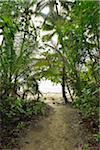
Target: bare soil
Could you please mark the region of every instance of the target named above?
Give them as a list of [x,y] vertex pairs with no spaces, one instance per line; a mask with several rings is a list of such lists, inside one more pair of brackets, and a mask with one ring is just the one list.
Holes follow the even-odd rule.
[[28,129],[28,133],[20,140],[21,150],[82,150],[83,145],[87,143],[87,141],[88,135],[86,135],[84,130],[80,124],[79,114],[77,110],[71,107],[71,105],[65,105],[62,98],[61,99],[61,95],[57,94],[45,94],[45,102],[53,108],[53,109],[52,113],[51,111],[48,117],[44,117],[38,121],[32,126]]

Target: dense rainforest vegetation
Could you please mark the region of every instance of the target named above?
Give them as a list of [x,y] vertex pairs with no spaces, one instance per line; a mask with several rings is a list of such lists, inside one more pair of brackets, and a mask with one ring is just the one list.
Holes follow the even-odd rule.
[[[12,124],[17,127],[22,127],[23,125],[21,121],[30,118],[33,114],[37,115],[43,113],[44,111],[45,104],[40,101],[42,94],[39,90],[38,81],[43,78],[48,79],[55,83],[60,83],[62,87],[62,95],[66,103],[68,103],[68,99],[66,95],[66,88],[67,88],[74,107],[78,108],[84,117],[91,120],[93,126],[97,127],[98,123],[99,89],[99,7],[99,1],[93,0],[89,1],[85,0],[66,1],[62,0],[8,0],[2,0],[0,3],[0,127],[8,133],[7,128]],[[32,95],[36,101],[27,101],[28,95]],[[96,135],[99,139],[99,135],[96,131]],[[2,137],[0,138],[1,142],[2,142]]]

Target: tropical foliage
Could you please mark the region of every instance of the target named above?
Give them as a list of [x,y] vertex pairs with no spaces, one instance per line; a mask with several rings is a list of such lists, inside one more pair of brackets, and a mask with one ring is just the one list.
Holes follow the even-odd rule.
[[99,78],[99,63],[98,65],[99,59],[99,7],[98,2],[94,1],[86,1],[66,2],[66,3],[61,1],[57,3],[55,0],[49,3],[43,3],[43,6],[49,7],[49,11],[47,15],[44,15],[44,22],[42,27],[42,31],[48,32],[42,38],[43,44],[44,42],[43,48],[45,47],[46,51],[42,53],[43,59],[39,60],[39,62],[42,62],[42,68],[41,72],[43,76],[57,83],[60,82],[62,85],[63,92],[63,96],[66,101],[65,90],[65,86],[67,87],[72,100],[75,98],[74,104],[80,109],[84,115],[88,117],[96,115],[98,112],[97,107],[98,109],[98,100],[99,92],[98,88]]
[[[32,116],[32,114],[36,114],[41,113],[44,106],[44,104],[40,102],[36,102],[36,104],[27,104],[27,95],[38,96],[34,98],[38,100],[40,96],[38,85],[38,80],[41,80],[43,78],[48,79],[56,83],[60,83],[62,86],[62,95],[66,103],[68,103],[68,99],[66,95],[66,87],[74,106],[77,107],[86,118],[90,118],[97,124],[99,119],[95,120],[98,118],[99,90],[99,33],[99,1],[84,1],[86,0],[78,1],[79,0],[72,1],[52,0],[44,1],[40,0],[40,1],[35,0],[29,1],[17,0],[11,1],[7,0],[0,2],[0,35],[1,39],[0,50],[0,111],[1,115],[0,122],[5,124],[9,124],[12,119],[19,116],[20,113],[26,116]],[[48,12],[44,12],[45,9],[49,11]],[[35,22],[40,19],[40,22]]]
[[35,1],[31,2],[25,1],[13,1],[11,2],[7,1],[4,1],[0,2],[0,56],[0,128],[2,131],[0,138],[0,142],[4,142],[3,136],[2,134],[5,130],[4,134],[8,133],[9,128],[13,127],[14,124],[17,127],[20,122],[26,120],[34,115],[40,114],[41,113],[42,114],[44,108],[44,104],[41,102],[37,102],[33,101],[30,105],[30,101],[31,100],[27,101],[27,95],[35,96],[35,99],[38,100],[39,98],[39,92],[38,83],[34,75],[34,64],[36,60],[34,59],[35,55],[36,48],[37,42],[37,36],[35,27],[31,19],[31,16],[35,14],[33,13],[31,7],[34,5]]

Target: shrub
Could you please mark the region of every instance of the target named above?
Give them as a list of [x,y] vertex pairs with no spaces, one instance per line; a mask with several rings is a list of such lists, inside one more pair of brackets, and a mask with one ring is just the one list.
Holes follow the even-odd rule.
[[10,125],[10,123],[16,120],[17,123],[20,120],[22,120],[26,118],[30,118],[33,115],[43,114],[44,113],[44,109],[45,105],[43,102],[37,101],[29,101],[18,98],[10,97],[5,98],[2,102],[1,104],[0,102],[0,112],[3,125],[4,124]]

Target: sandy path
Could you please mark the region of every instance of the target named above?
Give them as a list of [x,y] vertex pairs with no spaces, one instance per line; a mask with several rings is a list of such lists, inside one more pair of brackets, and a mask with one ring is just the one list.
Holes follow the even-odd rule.
[[[68,106],[59,103],[61,103],[61,98],[57,98],[56,96],[56,100],[54,96],[52,97],[54,98],[47,98],[46,102],[50,104],[54,109],[54,111],[47,117],[43,119],[36,123],[34,128],[30,129],[30,131],[28,131],[28,133],[25,138],[22,139],[21,143],[23,143],[21,149],[22,150],[81,150],[80,146],[79,145],[83,144],[82,136],[80,132],[81,129],[79,123],[78,114],[75,109],[71,108],[71,106],[67,105]],[[53,104],[54,103],[56,104]]]

